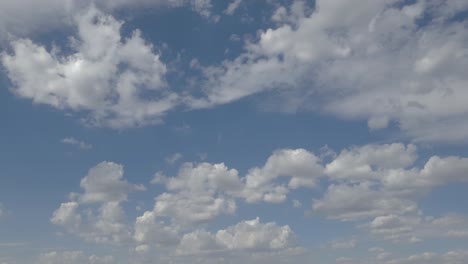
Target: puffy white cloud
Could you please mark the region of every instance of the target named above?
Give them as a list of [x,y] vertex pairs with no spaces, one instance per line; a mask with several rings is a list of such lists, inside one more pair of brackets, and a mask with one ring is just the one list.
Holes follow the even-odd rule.
[[215,197],[208,195],[197,196],[182,192],[174,194],[169,193],[165,193],[157,197],[154,209],[154,212],[159,216],[170,217],[174,222],[185,224],[205,222],[213,219],[222,214],[233,214],[236,210],[236,204],[233,199],[225,198],[221,196]]
[[272,90],[274,110],[294,111],[309,110],[332,114],[345,119],[367,120],[370,129],[383,129],[395,121],[403,133],[416,141],[455,142],[468,140],[466,119],[468,108],[464,101],[467,96],[467,79],[462,69],[466,68],[468,34],[465,30],[467,19],[452,19],[455,15],[467,10],[468,6],[460,1],[448,1],[436,0],[397,4],[393,1],[337,1],[319,0],[309,16],[307,6],[292,8],[280,7],[272,18],[280,23],[278,27],[262,30],[257,41],[245,43],[246,51],[234,60],[224,60],[221,65],[206,68],[205,97],[187,100],[194,108],[208,107],[233,101],[253,94]]
[[241,182],[237,171],[233,169],[229,169],[223,164],[218,164],[202,163],[195,165],[191,163],[184,163],[176,177],[167,177],[159,175],[152,181],[155,183],[159,182],[165,184],[166,188],[169,192],[157,196],[154,211],[158,216],[171,217],[173,221],[185,224],[208,221],[222,214],[233,214],[236,209],[236,204],[232,194],[242,188]]
[[139,247],[140,251],[147,251],[143,249],[150,247],[148,245],[168,246],[178,244],[180,237],[180,231],[178,227],[173,225],[168,225],[163,221],[158,219],[154,212],[145,212],[144,214],[138,217],[135,222],[135,227],[134,238],[136,242],[140,244]]
[[313,210],[318,213],[324,214],[331,219],[336,219],[344,221],[362,220],[390,213],[413,213],[417,211],[417,203],[409,198],[396,196],[392,193],[387,192],[381,189],[376,189],[373,185],[362,183],[357,185],[330,185],[322,198],[314,200],[313,205]]
[[167,70],[165,65],[160,60],[152,45],[143,40],[140,32],[136,29],[129,37],[123,38],[120,33],[122,22],[100,12],[95,7],[90,7],[86,12],[76,15],[74,21],[78,30],[78,38],[72,38],[71,45],[73,52],[67,55],[56,49],[48,50],[43,46],[34,43],[28,39],[18,39],[11,42],[13,53],[2,53],[1,60],[13,85],[12,90],[18,96],[30,99],[39,104],[46,104],[59,109],[89,113],[85,119],[88,124],[105,126],[117,128],[143,125],[158,122],[161,116],[172,107],[177,96],[167,89],[164,78]]
[[115,257],[109,256],[104,256],[102,257],[94,255],[88,256],[84,252],[80,251],[60,251],[62,252],[54,251],[49,252],[41,254],[38,260],[38,264],[61,264],[65,263],[70,264],[81,264],[85,263],[92,264],[112,264],[116,263]]
[[416,147],[413,145],[406,146],[400,143],[393,143],[395,144],[375,145],[368,145],[360,147],[354,147],[348,150],[343,150],[333,161],[326,165],[325,171],[328,176],[334,179],[343,179],[347,181],[352,181],[371,180],[376,177],[380,176],[376,170],[403,169],[413,164],[417,158]]
[[[371,233],[393,241],[419,242],[423,239],[431,237],[455,237],[454,229],[460,229],[459,237],[465,237],[462,232],[466,232],[466,221],[448,216],[443,217],[444,221],[440,220],[431,220],[431,217],[423,217],[422,213],[418,206],[418,200],[430,192],[433,188],[456,182],[466,182],[468,159],[459,157],[442,157],[434,156],[429,158],[422,168],[415,166],[417,155],[415,145],[391,144],[382,145],[368,145],[344,150],[325,166],[325,172],[330,182],[324,195],[318,199],[314,199],[312,207],[315,213],[322,214],[328,218],[343,221],[357,221],[362,226],[366,226]],[[452,218],[452,230],[439,224],[447,221]]]
[[80,149],[83,150],[87,150],[92,149],[93,146],[90,144],[83,141],[81,141],[73,137],[68,137],[63,139],[60,141],[64,144],[68,144],[71,145],[76,146]]
[[[62,203],[58,209],[54,212],[50,220],[54,224],[63,227],[68,232],[82,238],[87,241],[91,241],[97,243],[112,243],[116,244],[131,240],[132,234],[132,230],[127,222],[125,213],[120,203],[126,201],[129,192],[145,190],[143,186],[130,184],[123,177],[123,167],[118,164],[110,162],[102,162],[89,170],[88,174],[82,179],[80,184],[84,191],[82,194],[72,193],[70,195],[71,202]],[[96,208],[93,204],[100,205]]]
[[371,233],[386,240],[390,240],[394,242],[416,243],[436,239],[450,239],[454,240],[458,239],[462,240],[468,238],[468,222],[466,216],[451,214],[445,215],[439,218],[435,218],[426,216],[411,214],[390,214],[376,217],[369,223],[364,225]]
[[145,190],[145,187],[141,185],[136,185],[128,183],[123,177],[124,172],[122,165],[111,162],[102,162],[90,169],[87,175],[81,180],[80,185],[85,192],[79,196],[79,200],[84,203],[114,202],[119,202],[127,200],[127,197],[130,192]]
[[[257,202],[261,201],[274,202],[281,202],[285,200],[288,189],[296,189],[300,187],[312,188],[316,186],[318,179],[323,176],[323,166],[320,164],[321,160],[312,153],[304,149],[283,149],[275,152],[270,156],[265,164],[262,168],[251,168],[245,178],[245,187],[242,193],[247,202]],[[278,185],[273,181],[280,177],[288,177],[289,181],[287,187]]]
[[259,217],[253,220],[241,222],[224,230],[220,230],[213,234],[202,230],[198,230],[183,236],[178,249],[179,254],[192,254],[209,253],[214,251],[227,250],[256,250],[254,251],[283,250],[295,247],[295,236],[289,226],[279,226],[275,223],[270,222],[264,224],[260,222]]
[[51,220],[52,223],[57,225],[66,226],[69,230],[73,230],[74,231],[78,230],[81,224],[81,215],[77,212],[79,205],[77,202],[70,202],[66,203],[62,203],[58,209],[54,212],[52,217]]

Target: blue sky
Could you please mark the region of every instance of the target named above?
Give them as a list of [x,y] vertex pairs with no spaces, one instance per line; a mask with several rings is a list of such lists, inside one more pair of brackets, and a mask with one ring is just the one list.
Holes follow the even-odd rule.
[[201,263],[426,264],[462,264],[468,262],[468,211],[464,201],[468,200],[468,115],[466,70],[468,62],[468,1],[455,0],[309,1],[263,0],[259,1],[161,0],[30,1],[30,0],[0,2],[0,168],[0,264],[21,264],[90,263],[94,264]]

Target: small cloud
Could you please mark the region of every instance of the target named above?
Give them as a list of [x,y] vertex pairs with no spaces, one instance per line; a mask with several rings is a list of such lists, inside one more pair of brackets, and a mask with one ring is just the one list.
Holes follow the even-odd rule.
[[238,42],[242,39],[241,38],[240,36],[236,34],[232,34],[229,39],[234,42]]
[[172,165],[182,158],[184,156],[180,153],[174,153],[174,154],[170,156],[165,158],[166,163]]
[[165,184],[167,180],[167,178],[163,172],[160,171],[156,173],[153,178],[150,182],[152,184]]
[[88,150],[93,148],[94,147],[90,144],[76,139],[77,138],[72,137],[68,137],[61,140],[62,143],[65,144],[72,145],[77,147],[82,150]]
[[229,15],[233,15],[238,8],[239,8],[242,1],[243,0],[235,0],[231,2],[228,6],[224,12],[225,14]]
[[293,206],[294,208],[298,208],[302,207],[302,203],[298,200],[293,200],[292,203],[293,201]]

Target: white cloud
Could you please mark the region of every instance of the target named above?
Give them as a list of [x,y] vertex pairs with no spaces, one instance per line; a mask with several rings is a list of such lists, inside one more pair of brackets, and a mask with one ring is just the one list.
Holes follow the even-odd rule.
[[[296,189],[302,187],[311,188],[315,187],[319,178],[323,176],[323,168],[318,157],[304,149],[283,149],[275,152],[270,156],[265,164],[262,168],[251,168],[245,178],[245,187],[242,193],[247,202],[257,202],[261,201],[274,202],[282,202],[286,199],[286,195],[289,189]],[[280,177],[288,177],[289,181],[287,186],[277,185],[274,181]]]
[[[219,66],[206,68],[205,98],[187,99],[194,108],[207,107],[230,102],[260,92],[271,91],[273,109],[286,111],[309,110],[335,115],[342,118],[356,120],[367,120],[370,129],[383,129],[395,121],[406,136],[416,141],[443,142],[456,142],[468,140],[467,112],[468,108],[464,101],[467,96],[466,85],[468,81],[462,69],[468,67],[466,58],[468,35],[465,29],[467,21],[450,19],[456,14],[468,9],[462,1],[417,1],[413,4],[406,4],[401,8],[392,1],[323,1],[317,1],[314,9],[309,16],[306,7],[293,8],[299,1],[289,8],[280,7],[272,18],[280,23],[279,27],[262,30],[257,41],[245,43],[246,51],[234,60],[226,60]],[[431,19],[421,20],[423,14]]]
[[79,196],[79,200],[83,203],[115,202],[127,201],[127,197],[130,192],[145,190],[145,187],[141,185],[136,185],[128,183],[123,177],[124,172],[123,170],[123,166],[112,162],[103,162],[90,169],[87,175],[81,180],[80,185],[85,192]]
[[143,249],[149,248],[148,244],[149,245],[166,246],[176,245],[179,241],[180,237],[180,228],[174,225],[168,225],[163,221],[158,219],[154,212],[146,212],[137,218],[135,222],[135,228],[134,237],[135,241],[139,244],[140,251],[147,251]]
[[[82,238],[87,241],[98,243],[108,243],[119,244],[132,239],[132,230],[127,222],[125,213],[121,203],[127,200],[128,194],[135,191],[141,191],[145,188],[140,185],[134,185],[129,183],[123,179],[123,166],[110,162],[102,162],[89,170],[88,174],[82,179],[80,185],[84,191],[82,194],[72,193],[70,195],[71,202],[62,203],[58,209],[54,212],[50,220],[54,224],[63,227],[68,232]],[[97,203],[98,207],[92,206]]]
[[62,143],[71,145],[76,146],[80,149],[83,150],[88,150],[93,148],[94,147],[90,144],[83,141],[77,140],[76,138],[72,137],[68,137],[61,140]]
[[164,78],[167,70],[165,65],[160,60],[152,45],[143,40],[139,31],[135,30],[130,36],[125,38],[120,35],[121,22],[91,7],[85,12],[75,16],[74,20],[79,35],[70,42],[73,53],[66,55],[55,49],[49,51],[43,46],[34,43],[28,39],[18,39],[11,42],[13,53],[2,53],[1,60],[13,85],[12,91],[18,96],[30,99],[39,104],[46,104],[59,109],[88,113],[85,122],[89,124],[117,128],[143,125],[158,122],[163,114],[172,107],[177,96],[168,90]]
[[173,155],[166,157],[165,161],[167,162],[165,163],[171,164],[171,165],[175,163],[183,157],[184,156],[180,153],[174,153]]
[[[467,181],[466,176],[468,162],[467,158],[453,157],[443,157],[434,156],[429,158],[422,168],[415,166],[417,155],[415,146],[399,144],[387,144],[383,145],[368,145],[344,150],[333,160],[326,165],[325,173],[331,182],[325,193],[320,199],[314,199],[312,207],[315,213],[322,214],[329,218],[344,221],[355,221],[368,228],[371,233],[387,240],[398,241],[419,242],[423,239],[431,237],[447,237],[454,236],[453,228],[460,230],[459,237],[466,237],[462,234],[467,230],[465,219],[445,216],[440,220],[432,221],[430,217],[424,217],[418,205],[418,200],[430,192],[433,188],[456,182],[463,183]],[[435,224],[448,221],[450,218],[452,222],[452,229]],[[453,224],[456,218],[458,225]]]
[[177,251],[179,254],[188,255],[194,254],[207,253],[225,250],[256,250],[254,251],[283,250],[295,247],[295,236],[289,226],[279,226],[273,222],[262,224],[258,218],[253,220],[241,222],[224,230],[220,230],[213,234],[202,230],[198,230],[183,236]]
[[237,171],[233,169],[229,169],[223,164],[217,164],[201,163],[195,166],[191,163],[185,163],[181,168],[178,175],[170,178],[158,175],[155,182],[163,183],[170,192],[159,195],[156,200],[154,211],[159,216],[171,217],[176,222],[186,224],[196,222],[202,222],[210,220],[221,214],[233,214],[236,209],[236,203],[232,196],[233,193],[238,191],[242,187]]
[[225,10],[224,13],[228,15],[233,15],[240,6],[242,2],[242,0],[234,0],[230,2],[228,6]]
[[400,143],[393,143],[395,144],[383,145],[368,145],[361,147],[355,147],[348,150],[344,150],[330,163],[326,165],[325,171],[328,176],[337,180],[342,179],[349,181],[353,181],[370,180],[379,176],[378,171],[374,171],[376,167],[379,170],[384,170],[406,168],[414,163],[417,158],[416,147],[413,145],[406,146]]
[[233,214],[236,210],[237,206],[233,199],[225,198],[221,196],[215,197],[208,195],[197,196],[182,192],[177,194],[165,193],[157,197],[154,211],[158,215],[164,217],[171,217],[175,222],[185,224],[197,223],[209,221],[222,214]]

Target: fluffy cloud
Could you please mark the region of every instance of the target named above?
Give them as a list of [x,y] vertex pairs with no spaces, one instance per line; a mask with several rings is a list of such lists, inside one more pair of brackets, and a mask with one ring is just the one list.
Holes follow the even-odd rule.
[[127,197],[130,192],[137,191],[141,191],[145,190],[145,187],[141,185],[136,185],[128,183],[123,177],[124,172],[122,165],[111,162],[103,162],[90,169],[87,175],[81,180],[80,185],[84,191],[83,195],[79,195],[79,200],[84,203],[114,202],[119,202],[127,200]]
[[[323,168],[320,159],[310,152],[304,149],[285,149],[277,151],[270,156],[265,164],[262,168],[251,168],[245,178],[245,187],[242,193],[247,202],[256,202],[260,201],[275,202],[282,202],[286,199],[286,195],[289,189],[296,189],[300,187],[312,188],[316,186],[318,179],[323,176]],[[289,181],[287,186],[276,185],[275,180],[280,177],[288,177]]]
[[[236,210],[236,204],[235,199],[245,199],[248,203],[263,202],[277,203],[284,202],[289,190],[303,187],[314,188],[319,178],[323,176],[323,168],[318,157],[305,149],[283,149],[275,152],[270,156],[264,166],[250,169],[246,176],[240,177],[236,169],[230,169],[222,163],[218,164],[202,163],[195,165],[191,163],[184,163],[176,177],[166,177],[159,172],[151,182],[164,184],[168,192],[162,194],[157,197],[154,209],[156,215],[168,217],[179,223],[192,223],[208,221],[222,214],[233,214]],[[288,185],[281,185],[277,181],[281,177],[288,179]]]
[[279,226],[274,223],[261,223],[258,217],[256,219],[239,223],[224,230],[220,230],[213,234],[206,231],[200,230],[187,234],[183,236],[178,249],[179,254],[197,254],[223,250],[267,250],[284,250],[295,246],[295,236],[289,226]]
[[[132,230],[126,220],[126,215],[121,205],[122,201],[126,201],[129,193],[135,191],[141,191],[145,188],[140,185],[134,185],[129,183],[123,179],[123,166],[110,162],[102,162],[89,170],[88,174],[82,179],[80,184],[84,191],[82,194],[73,193],[69,194],[72,201],[61,204],[50,219],[53,224],[63,227],[68,232],[89,241],[97,243],[121,243],[125,241],[130,241],[132,237]],[[98,204],[97,210],[92,204]]]
[[465,29],[467,21],[453,18],[468,8],[462,1],[421,0],[411,4],[395,1],[333,1],[316,1],[312,14],[301,0],[289,7],[280,7],[273,17],[279,27],[262,30],[257,41],[245,43],[246,52],[233,60],[226,60],[221,65],[206,68],[205,97],[188,100],[194,108],[207,107],[227,103],[257,93],[274,90],[272,94],[275,110],[282,109],[286,111],[309,110],[332,114],[345,119],[367,120],[370,129],[383,129],[395,121],[405,135],[417,141],[455,142],[467,140],[466,114],[468,109],[463,99],[467,96],[465,73],[468,35]]
[[167,70],[165,65],[160,60],[152,45],[143,40],[140,32],[136,29],[129,37],[123,38],[120,33],[122,22],[102,13],[92,6],[85,12],[75,16],[74,21],[77,27],[78,37],[72,38],[71,45],[73,53],[66,55],[55,47],[49,51],[43,46],[34,43],[28,39],[18,39],[11,42],[13,53],[2,53],[1,60],[13,85],[12,90],[18,96],[30,99],[39,104],[46,104],[59,109],[89,113],[85,119],[88,124],[105,126],[117,128],[143,125],[157,122],[164,113],[172,107],[177,96],[168,90],[164,78]]
[[[367,230],[374,238],[398,242],[416,243],[429,239],[466,239],[468,235],[468,221],[464,215],[449,214],[436,218],[424,215],[418,205],[418,200],[435,187],[457,182],[466,182],[468,158],[432,156],[419,167],[415,165],[418,157],[415,145],[391,144],[355,146],[341,151],[327,162],[304,149],[284,149],[275,151],[262,166],[249,169],[245,176],[240,176],[237,170],[228,168],[225,164],[197,163],[184,163],[175,177],[168,177],[159,171],[151,183],[162,184],[165,191],[155,197],[154,208],[137,217],[133,223],[128,221],[122,204],[131,192],[145,190],[143,186],[129,183],[123,177],[123,166],[110,162],[103,162],[90,169],[88,173],[81,181],[82,193],[71,193],[69,202],[64,203],[52,214],[51,223],[63,227],[68,232],[89,241],[99,243],[132,245],[135,255],[142,257],[151,255],[152,249],[157,248],[178,259],[183,263],[185,258],[191,255],[199,256],[206,260],[222,255],[238,260],[243,259],[241,251],[245,250],[258,254],[275,250],[295,253],[294,234],[288,226],[279,226],[274,223],[261,223],[259,219],[249,220],[215,232],[199,229],[220,216],[234,214],[237,209],[237,201],[241,199],[247,202],[282,202],[287,194],[299,187],[313,188],[323,179],[328,185],[323,194],[312,201],[312,212],[336,220],[353,222],[363,230]],[[354,248],[357,240],[336,240],[330,246],[336,249]],[[387,261],[389,254],[381,251],[379,261]],[[293,200],[294,206],[301,206],[301,201]]]
[[[439,220],[435,220],[430,217],[424,217],[416,201],[435,187],[457,182],[466,182],[468,158],[431,156],[421,169],[414,165],[417,158],[416,148],[412,145],[392,144],[383,145],[368,145],[344,150],[329,163],[325,167],[325,173],[331,182],[323,196],[319,199],[315,199],[312,206],[315,213],[324,214],[327,218],[345,221],[356,221],[360,223],[370,221],[365,226],[374,234],[389,240],[417,242],[426,237],[449,237],[449,234],[455,235],[448,230],[448,226],[457,227],[462,230],[466,230],[464,218],[445,216]],[[451,224],[443,228],[440,224],[448,221],[452,219]]]
[[195,166],[191,163],[185,163],[181,168],[177,177],[166,177],[159,175],[152,182],[165,184],[167,190],[170,191],[157,196],[154,211],[158,216],[171,217],[173,221],[186,224],[208,221],[222,214],[233,214],[236,209],[236,204],[232,194],[241,188],[241,183],[237,171],[233,169],[229,169],[223,164],[218,164],[202,163]]

